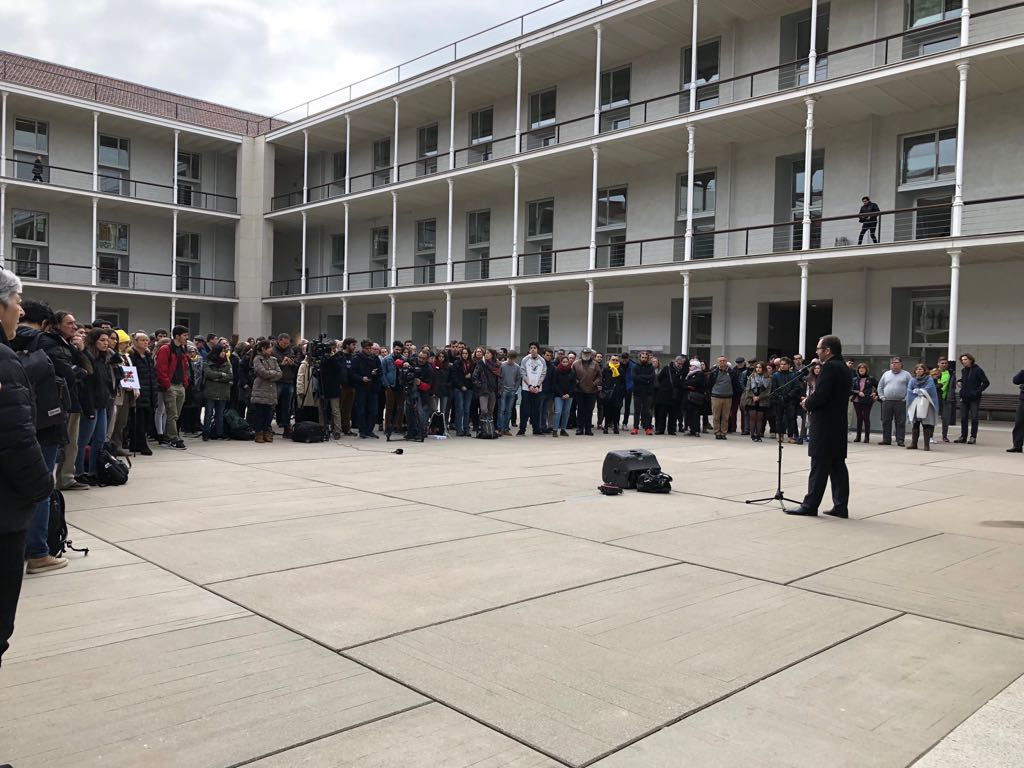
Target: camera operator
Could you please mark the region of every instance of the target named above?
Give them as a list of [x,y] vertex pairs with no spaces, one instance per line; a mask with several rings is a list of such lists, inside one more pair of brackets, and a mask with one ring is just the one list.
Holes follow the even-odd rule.
[[344,357],[340,352],[340,343],[336,340],[331,340],[327,346],[327,355],[321,363],[321,373],[323,389],[321,395],[328,405],[327,413],[329,418],[331,432],[333,439],[339,439],[342,434],[342,423],[341,400],[343,387],[347,382],[347,368]]
[[427,351],[420,351],[413,362],[406,363],[398,368],[407,410],[406,429],[406,439],[423,439],[426,435],[433,379],[433,368]]

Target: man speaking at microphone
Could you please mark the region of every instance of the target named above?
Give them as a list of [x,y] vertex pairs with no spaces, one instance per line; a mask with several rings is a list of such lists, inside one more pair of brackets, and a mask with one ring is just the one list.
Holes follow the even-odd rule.
[[840,518],[848,518],[849,476],[845,462],[847,455],[847,404],[850,393],[850,375],[842,356],[841,341],[837,336],[829,335],[821,338],[816,349],[817,359],[821,364],[821,371],[812,394],[801,401],[810,418],[810,439],[809,452],[811,463],[807,495],[798,507],[786,510],[787,515],[816,516],[825,491],[827,481],[831,481],[833,505],[825,514]]

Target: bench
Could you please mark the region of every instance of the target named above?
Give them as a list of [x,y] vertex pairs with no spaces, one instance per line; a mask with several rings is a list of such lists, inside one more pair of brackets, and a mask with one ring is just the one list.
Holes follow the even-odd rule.
[[985,414],[985,418],[989,420],[993,420],[993,414],[1011,414],[1011,417],[1015,415],[1019,398],[1019,394],[995,394],[983,393],[980,403],[979,411]]

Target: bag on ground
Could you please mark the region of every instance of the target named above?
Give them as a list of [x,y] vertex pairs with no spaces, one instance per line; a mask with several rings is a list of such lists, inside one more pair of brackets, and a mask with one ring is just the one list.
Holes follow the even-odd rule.
[[494,439],[498,436],[495,431],[493,418],[482,416],[480,416],[479,429],[477,434],[477,438],[482,439]]
[[247,441],[253,441],[255,438],[255,432],[249,423],[244,419],[233,409],[226,409],[224,415],[224,420],[225,430],[232,440]]
[[96,481],[99,486],[119,486],[127,483],[131,466],[130,460],[125,461],[115,455],[112,444],[105,442],[98,457],[96,475]]
[[65,551],[70,550],[83,553],[87,555],[89,551],[88,548],[76,548],[72,546],[72,542],[68,538],[68,530],[65,515],[66,510],[64,496],[60,490],[55,489],[51,495],[47,538],[49,554],[54,557],[61,557]]
[[428,434],[438,436],[445,435],[446,433],[445,415],[438,411],[435,411],[430,418],[428,428]]
[[320,423],[307,421],[296,423],[292,429],[291,437],[294,442],[307,443],[316,443],[323,442],[323,431]]
[[636,483],[636,490],[640,492],[653,493],[667,493],[671,492],[671,485],[672,477],[662,472],[653,470],[646,470],[637,476]]

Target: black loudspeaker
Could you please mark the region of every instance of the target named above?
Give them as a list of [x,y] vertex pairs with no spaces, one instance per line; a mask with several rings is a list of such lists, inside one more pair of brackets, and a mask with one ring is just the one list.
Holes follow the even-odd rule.
[[662,470],[654,454],[649,451],[640,449],[612,451],[606,455],[602,470],[603,483],[612,484],[625,489],[632,489],[636,487],[636,479],[639,474],[650,469],[658,473]]

